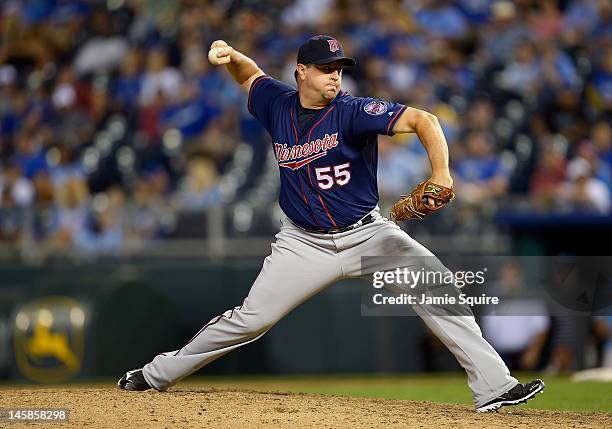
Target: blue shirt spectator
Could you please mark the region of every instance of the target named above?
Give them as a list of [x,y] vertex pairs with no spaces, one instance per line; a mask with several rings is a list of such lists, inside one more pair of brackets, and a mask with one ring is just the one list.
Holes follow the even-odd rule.
[[464,15],[468,20],[471,24],[481,25],[487,23],[490,19],[491,12],[490,8],[492,1],[490,0],[458,0],[457,5],[459,9]]

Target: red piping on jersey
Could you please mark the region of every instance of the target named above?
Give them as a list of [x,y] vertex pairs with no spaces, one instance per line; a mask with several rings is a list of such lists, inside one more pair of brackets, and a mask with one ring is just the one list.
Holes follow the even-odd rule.
[[[290,114],[292,126],[294,131],[296,142],[297,145],[299,143],[297,130],[294,123],[293,116],[293,112],[294,111],[290,110]],[[308,202],[303,190],[301,182],[299,179],[299,175],[298,177],[298,181],[300,184],[301,191],[305,202],[306,203],[308,207],[309,206]]]
[[[308,177],[311,185],[315,190],[323,207],[333,226],[337,229],[337,225],[330,214],[318,190],[312,183],[310,171],[310,165],[308,165]],[[332,106],[323,116],[320,120],[311,127],[306,141],[310,142],[311,133],[326,117],[329,113],[335,109],[335,106]]]
[[[297,177],[298,181],[302,195],[307,206],[310,210],[310,212],[311,216],[317,225],[321,226],[320,222],[318,220],[314,215],[314,213],[308,201],[304,192],[300,177],[298,172]],[[297,130],[295,124],[293,114],[293,110],[290,110],[290,115],[291,121],[295,136],[295,145],[299,144],[299,139]]]
[[318,196],[321,203],[326,212],[334,227],[337,228],[337,225],[331,216],[324,203],[321,196],[317,191]]
[[264,77],[265,78],[269,77],[270,76],[264,75],[257,77],[252,83],[249,90],[248,97],[248,110],[252,115],[253,113],[251,107],[252,106],[251,97],[253,91],[256,85],[260,83]]
[[393,117],[389,123],[387,128],[386,133],[388,136],[392,125],[396,120],[401,113],[406,109],[406,106],[403,106]]
[[310,137],[312,132],[325,118],[329,113],[335,109],[335,106],[333,106],[320,118],[322,119],[318,120],[312,127],[311,126],[308,135],[307,142],[310,142]]
[[317,193],[319,199],[327,215],[335,228],[337,228],[337,225],[330,214],[324,203],[320,194],[316,188],[312,183],[310,171],[310,165],[308,165],[308,175],[311,186],[314,188]]

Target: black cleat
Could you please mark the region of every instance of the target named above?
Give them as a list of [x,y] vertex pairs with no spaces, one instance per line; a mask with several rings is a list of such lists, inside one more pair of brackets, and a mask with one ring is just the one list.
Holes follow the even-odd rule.
[[476,412],[482,413],[495,411],[504,406],[525,403],[536,395],[544,390],[545,386],[544,382],[540,379],[537,379],[525,384],[520,383],[503,394],[482,406],[476,408]]
[[119,389],[130,391],[144,391],[152,388],[146,381],[140,368],[135,370],[129,371],[118,381],[117,385]]

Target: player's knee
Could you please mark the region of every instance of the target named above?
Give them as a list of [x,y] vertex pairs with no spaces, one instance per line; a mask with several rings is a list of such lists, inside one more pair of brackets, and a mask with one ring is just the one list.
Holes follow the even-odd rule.
[[258,315],[249,318],[246,327],[247,333],[252,336],[256,336],[262,334],[268,330],[276,323],[277,319],[267,315]]

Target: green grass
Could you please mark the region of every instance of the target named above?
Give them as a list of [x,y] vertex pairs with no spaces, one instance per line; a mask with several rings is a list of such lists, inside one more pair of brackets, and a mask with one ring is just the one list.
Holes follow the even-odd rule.
[[[438,374],[434,375],[349,375],[335,376],[267,377],[219,378],[215,377],[195,378],[189,383],[199,386],[248,388],[260,390],[275,390],[332,395],[425,401],[472,404],[471,394],[467,386],[465,377],[458,374]],[[567,376],[552,376],[533,374],[519,374],[518,378],[523,382],[538,377],[544,379],[546,386],[545,392],[524,406],[537,409],[576,411],[595,411],[612,413],[612,383],[586,382],[577,383],[570,381]]]
[[[456,403],[472,404],[470,391],[467,386],[465,376],[455,373],[450,374],[396,375],[379,375],[263,376],[243,376],[225,377],[219,376],[191,377],[177,386],[202,388],[206,387],[247,389],[265,391],[285,391],[331,395]],[[553,376],[534,374],[514,374],[523,382],[537,377],[544,379],[546,386],[545,392],[522,407],[537,409],[576,411],[594,411],[612,413],[612,383],[594,382],[585,382],[577,383],[570,381],[567,376]],[[78,381],[69,385],[77,387],[103,387],[107,385],[114,387],[116,380],[97,380],[90,382]],[[23,384],[6,384],[2,383],[0,389],[21,388],[29,388],[35,386]]]

